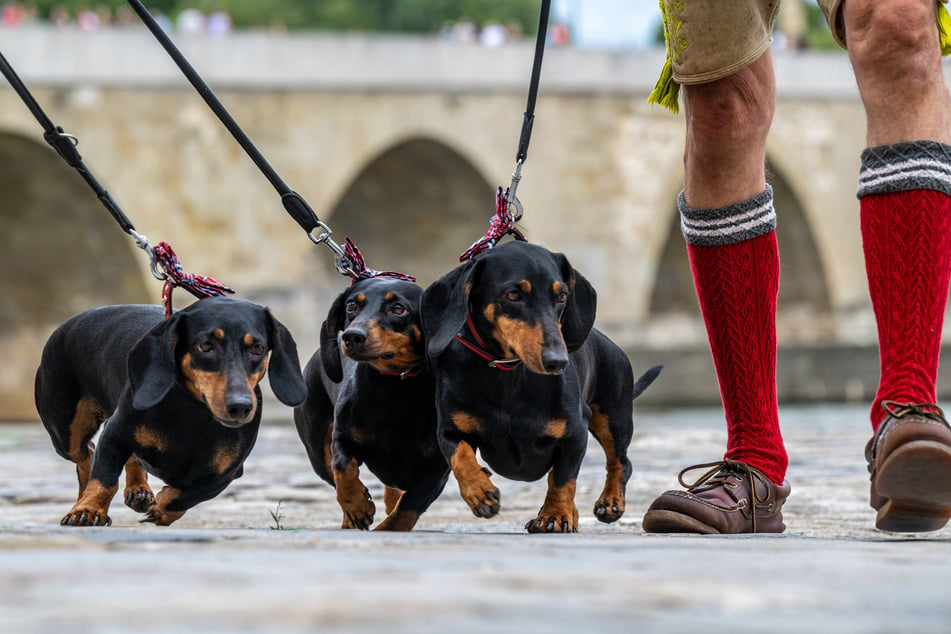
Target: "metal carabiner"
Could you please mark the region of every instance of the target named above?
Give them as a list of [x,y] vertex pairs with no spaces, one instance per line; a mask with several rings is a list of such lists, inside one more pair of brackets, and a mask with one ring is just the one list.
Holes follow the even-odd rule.
[[313,230],[307,233],[308,236],[314,244],[326,244],[333,251],[336,256],[334,260],[336,270],[340,273],[352,277],[356,276],[353,265],[343,248],[330,239],[332,231],[328,225],[318,219],[316,228],[320,228],[322,232],[317,236],[313,236]]
[[[523,212],[522,204],[516,195],[516,191],[521,178],[521,171],[523,160],[519,158],[511,178],[511,183],[506,192],[506,201],[508,205],[508,212],[513,221],[517,222],[522,218]],[[515,208],[516,214],[511,214],[511,208]]]
[[150,261],[150,269],[154,277],[160,281],[164,281],[168,279],[168,275],[160,271],[157,256],[154,249],[150,245],[146,237],[138,233],[134,229],[129,229],[128,232],[134,239],[137,247],[143,249],[148,254]]
[[352,278],[356,278],[357,274],[350,259],[345,255],[338,255],[334,260],[337,271],[342,274]]
[[309,231],[307,234],[313,243],[318,245],[328,241],[333,231],[323,222],[318,220],[317,225],[314,229],[320,228],[323,232],[318,236],[313,236],[313,230]]

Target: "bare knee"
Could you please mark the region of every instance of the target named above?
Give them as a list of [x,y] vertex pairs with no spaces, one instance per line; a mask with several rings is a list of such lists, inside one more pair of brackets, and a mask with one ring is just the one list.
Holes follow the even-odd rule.
[[934,0],[893,0],[889,2],[874,0],[848,0],[844,6],[844,20],[848,50],[867,115],[868,130],[867,141],[870,146],[920,139],[931,139],[946,143],[951,142],[951,106],[943,74]]
[[767,64],[755,63],[730,76],[705,84],[684,86],[686,119],[693,141],[718,148],[741,147],[747,151],[760,142],[764,143],[771,124],[775,106],[775,92],[771,61]]
[[760,59],[731,76],[705,84],[685,86],[684,99],[687,126],[684,157],[685,177],[684,191],[688,204],[696,208],[716,208],[748,199],[762,192],[765,186],[765,158],[766,142],[775,107],[775,88],[771,56],[767,51]]
[[934,0],[900,0],[864,2],[853,0],[844,4],[844,16],[848,48],[857,76],[872,74],[882,75],[888,81],[912,81],[929,77],[927,70],[940,60],[940,52]]

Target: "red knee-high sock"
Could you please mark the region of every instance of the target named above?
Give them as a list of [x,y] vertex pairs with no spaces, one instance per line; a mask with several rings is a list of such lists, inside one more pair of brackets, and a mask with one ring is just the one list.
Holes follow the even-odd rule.
[[762,471],[773,482],[780,485],[784,480],[788,461],[779,426],[776,387],[776,333],[775,318],[779,279],[779,256],[775,232],[771,231],[757,237],[725,245],[707,246],[687,245],[695,285],[715,364],[728,430],[726,458],[742,461]]
[[942,326],[951,275],[951,197],[939,191],[920,189],[903,192],[872,194],[860,198],[861,227],[869,289],[877,323],[880,352],[880,383],[871,411],[872,428],[876,429],[886,416],[880,405],[883,400],[920,403],[934,403],[936,399],[936,383]]

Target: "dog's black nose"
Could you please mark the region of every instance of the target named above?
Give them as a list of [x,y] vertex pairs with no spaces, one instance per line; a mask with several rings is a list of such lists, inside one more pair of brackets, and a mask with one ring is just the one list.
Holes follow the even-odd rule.
[[352,329],[345,330],[342,336],[343,341],[349,350],[356,350],[361,348],[366,343],[367,335],[365,331],[358,329],[350,328]]
[[568,366],[569,362],[568,356],[564,353],[552,352],[547,352],[542,354],[542,363],[546,372],[550,374],[559,374],[565,370]]
[[227,412],[230,418],[234,420],[241,420],[245,419],[251,414],[253,403],[250,396],[243,395],[239,396],[234,396],[228,399],[226,403]]

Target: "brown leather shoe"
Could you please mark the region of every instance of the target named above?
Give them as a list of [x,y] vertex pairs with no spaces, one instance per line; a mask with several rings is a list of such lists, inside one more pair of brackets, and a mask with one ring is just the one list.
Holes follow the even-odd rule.
[[[784,531],[781,509],[791,490],[788,482],[776,487],[762,472],[740,461],[725,460],[684,468],[677,478],[686,491],[666,491],[654,501],[644,516],[643,529],[649,533],[693,533],[710,534],[779,533]],[[683,479],[684,474],[690,471],[710,467],[710,469],[689,485]]]
[[946,524],[951,516],[951,430],[942,410],[935,404],[919,404],[884,401],[882,406],[888,414],[866,446],[865,452],[871,477],[870,505],[878,511],[876,527],[881,530],[896,532],[918,532],[938,530]]

